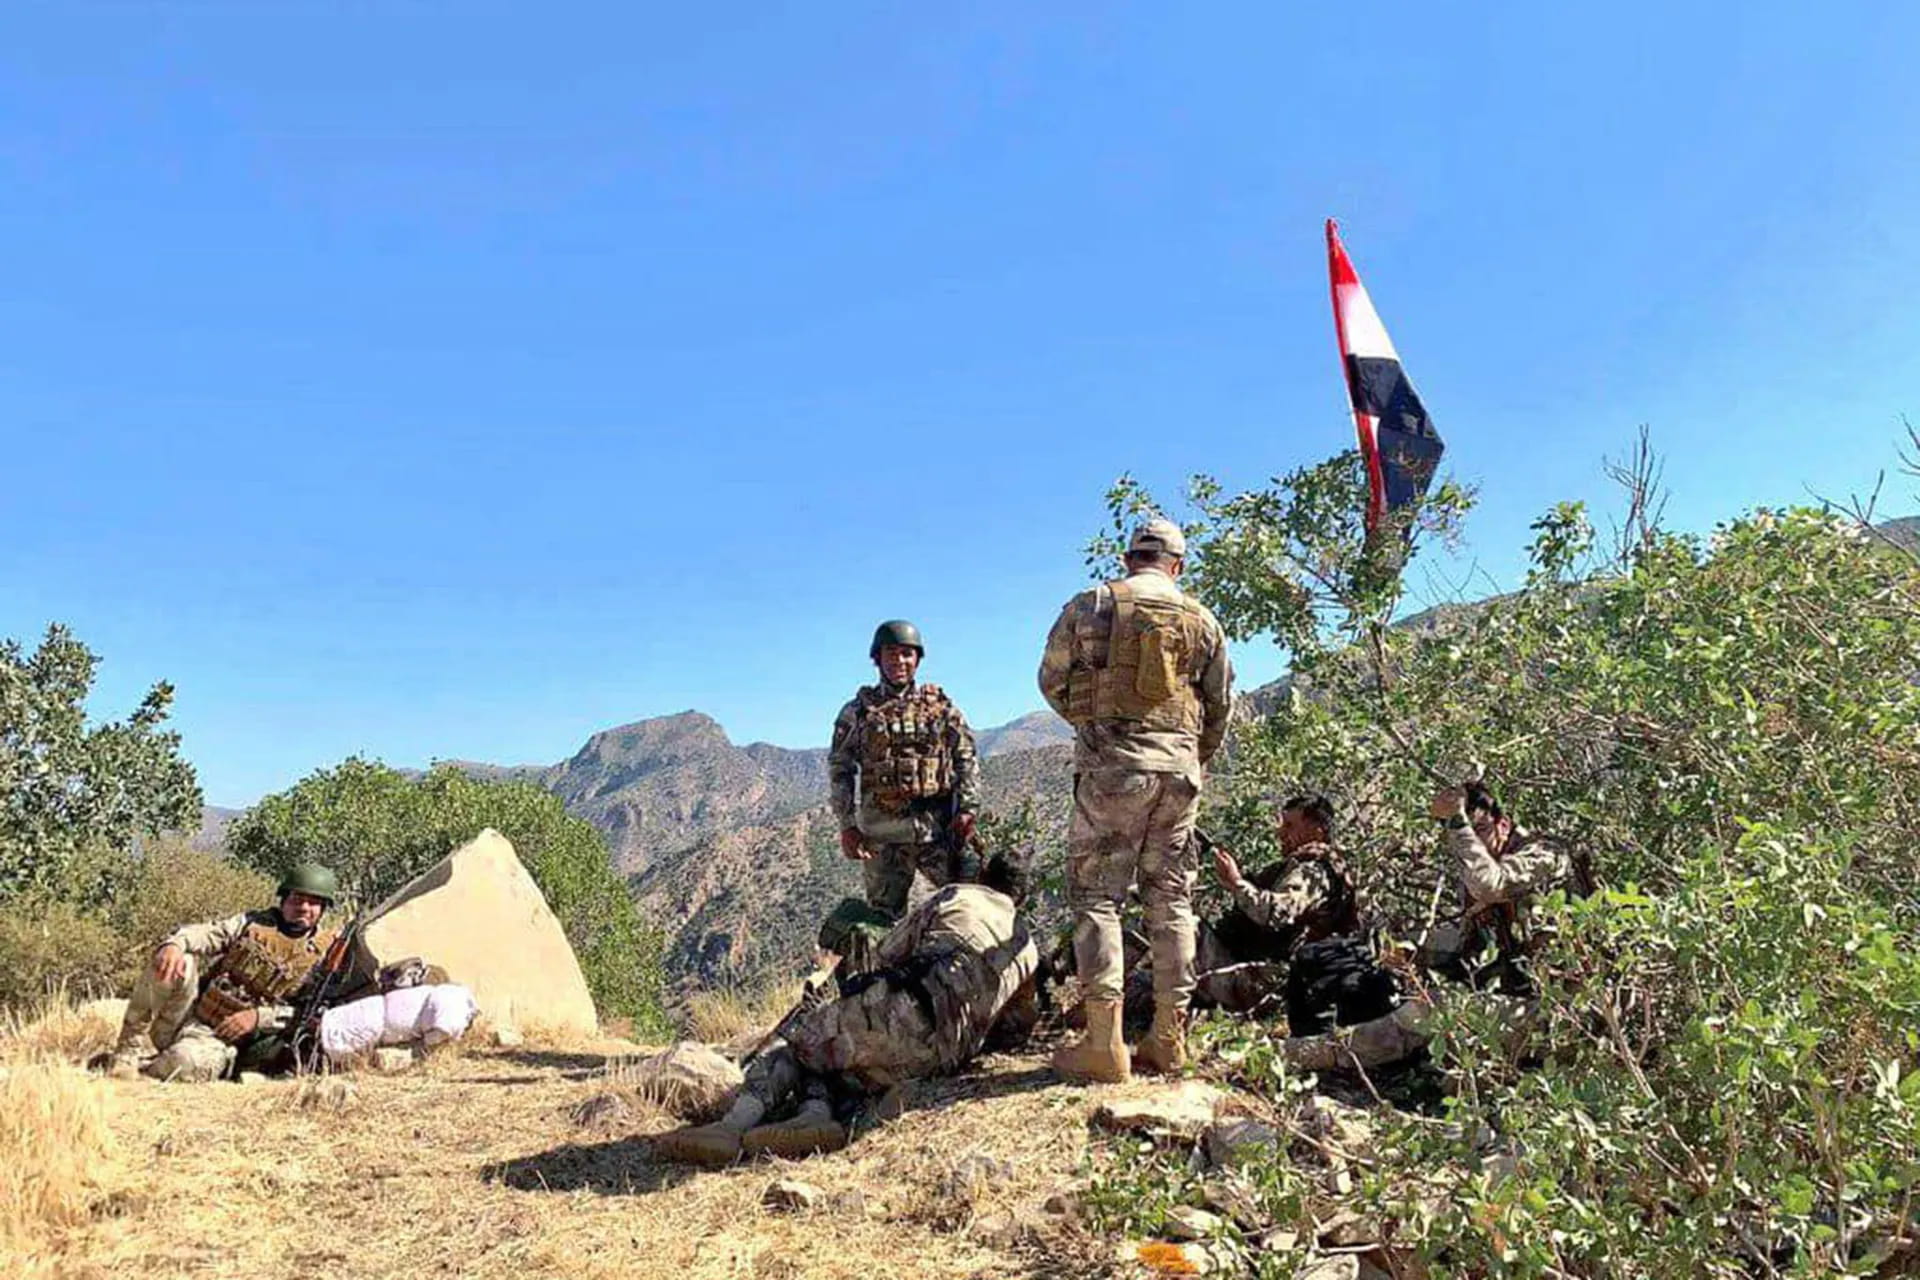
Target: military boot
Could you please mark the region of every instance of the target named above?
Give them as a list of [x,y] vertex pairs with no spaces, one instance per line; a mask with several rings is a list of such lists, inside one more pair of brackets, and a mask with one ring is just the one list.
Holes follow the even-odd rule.
[[1176,1073],[1186,1066],[1188,1059],[1185,1039],[1187,1019],[1186,1010],[1178,1008],[1164,1008],[1156,1004],[1153,1023],[1148,1035],[1141,1041],[1134,1056],[1134,1069],[1142,1073],[1167,1075]]
[[105,1056],[99,1067],[110,1077],[119,1080],[133,1080],[140,1076],[142,1068],[158,1056],[158,1050],[149,1034],[141,1032],[133,1034],[123,1033],[111,1054]]
[[809,1100],[791,1119],[755,1127],[744,1134],[743,1149],[749,1157],[765,1154],[791,1159],[842,1149],[848,1142],[848,1130],[833,1117],[830,1106],[824,1100]]
[[744,1134],[759,1123],[765,1112],[765,1104],[752,1094],[741,1092],[722,1119],[712,1124],[686,1127],[659,1135],[652,1139],[653,1151],[672,1162],[718,1167],[732,1163],[742,1155]]
[[1119,999],[1088,999],[1082,1004],[1086,1015],[1086,1030],[1081,1039],[1056,1051],[1051,1060],[1052,1069],[1064,1079],[1075,1082],[1122,1083],[1131,1077],[1129,1057],[1123,1036],[1121,1003]]

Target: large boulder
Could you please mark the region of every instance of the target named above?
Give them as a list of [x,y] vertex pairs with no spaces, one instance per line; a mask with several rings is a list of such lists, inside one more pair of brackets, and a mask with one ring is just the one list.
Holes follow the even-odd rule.
[[587,1035],[597,1033],[596,1014],[582,971],[560,924],[507,839],[490,828],[396,892],[371,913],[361,935],[362,963],[373,969],[414,955],[444,968],[452,980],[471,989],[482,1012],[497,1024]]

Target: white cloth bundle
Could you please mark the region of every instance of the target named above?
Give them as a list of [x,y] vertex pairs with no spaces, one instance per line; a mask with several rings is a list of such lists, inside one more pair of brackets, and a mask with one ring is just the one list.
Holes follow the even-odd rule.
[[379,1045],[396,1045],[420,1042],[430,1047],[462,1035],[478,1012],[472,992],[456,983],[403,988],[380,995],[370,996],[326,1010],[322,1015],[319,1033],[321,1048],[331,1062],[339,1062]]

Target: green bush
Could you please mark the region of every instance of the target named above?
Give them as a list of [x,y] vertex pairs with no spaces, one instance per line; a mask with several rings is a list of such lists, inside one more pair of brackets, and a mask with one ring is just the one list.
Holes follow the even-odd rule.
[[[1849,520],[1818,510],[1756,511],[1697,539],[1659,531],[1647,466],[1629,469],[1630,507],[1613,553],[1601,554],[1583,508],[1562,503],[1538,521],[1528,581],[1512,594],[1390,626],[1407,551],[1393,534],[1370,540],[1358,526],[1365,480],[1351,454],[1234,498],[1203,478],[1193,488],[1191,583],[1238,639],[1269,634],[1288,649],[1294,678],[1276,709],[1237,735],[1207,821],[1252,843],[1272,796],[1307,787],[1335,796],[1352,860],[1393,934],[1417,935],[1447,878],[1425,810],[1437,779],[1483,774],[1521,821],[1587,850],[1606,888],[1589,901],[1560,902],[1524,1071],[1515,1066],[1511,1031],[1486,1003],[1447,1001],[1434,1051],[1446,1098],[1444,1115],[1393,1118],[1360,1192],[1435,1276],[1692,1276],[1870,1274],[1894,1242],[1913,1237],[1920,1176],[1920,963],[1914,960],[1920,905],[1920,566]],[[1277,1217],[1303,1213],[1302,1184],[1281,1158],[1251,1172]],[[1409,522],[1419,535],[1456,536],[1467,496],[1446,488]],[[1123,1171],[1126,1186],[1159,1181],[1148,1205],[1180,1196],[1186,1173],[1150,1164]],[[1258,1048],[1239,1043],[1235,1059],[1269,1088],[1297,1088]],[[1110,496],[1117,519],[1152,499],[1126,481]],[[1505,1160],[1484,1162],[1489,1134]]]
[[61,989],[82,997],[127,994],[139,966],[144,964],[159,940],[183,924],[219,918],[272,903],[273,882],[266,877],[219,856],[172,840],[157,842],[117,874],[119,890],[111,904],[81,905],[42,896],[20,897],[0,908],[0,1006],[16,1006]]
[[558,798],[529,783],[478,780],[451,766],[439,766],[424,776],[410,777],[380,763],[352,758],[261,801],[228,827],[226,848],[242,863],[276,876],[299,861],[317,861],[336,869],[353,899],[371,906],[489,826],[508,837],[567,934],[600,1012],[629,1019],[644,1033],[665,1030],[661,931],[647,925],[612,867],[603,838],[589,823],[567,814]]

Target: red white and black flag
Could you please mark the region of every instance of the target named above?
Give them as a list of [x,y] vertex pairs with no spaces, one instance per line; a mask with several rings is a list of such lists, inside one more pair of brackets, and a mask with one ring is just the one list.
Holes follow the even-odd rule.
[[1368,473],[1370,491],[1365,526],[1372,533],[1386,513],[1411,505],[1427,491],[1445,447],[1416,392],[1340,240],[1336,222],[1329,218],[1326,225],[1333,308],[1339,346],[1362,456]]

